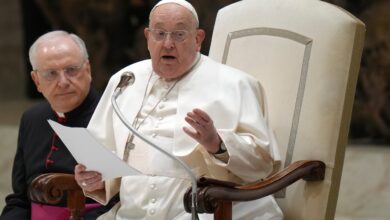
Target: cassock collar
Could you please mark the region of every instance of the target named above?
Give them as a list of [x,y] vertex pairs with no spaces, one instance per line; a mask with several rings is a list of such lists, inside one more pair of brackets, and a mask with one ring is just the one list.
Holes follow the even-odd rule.
[[[83,102],[75,109],[71,111],[66,113],[62,113],[62,115],[65,115],[65,118],[70,119],[68,118],[73,118],[85,111],[87,109],[91,107],[99,96],[98,95],[97,91],[95,89],[91,88],[87,96]],[[61,116],[60,113],[57,113],[57,115]]]

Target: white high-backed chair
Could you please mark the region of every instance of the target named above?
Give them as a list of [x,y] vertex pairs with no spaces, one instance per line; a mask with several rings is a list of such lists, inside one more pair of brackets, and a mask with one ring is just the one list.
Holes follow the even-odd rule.
[[[364,39],[365,27],[363,23],[347,12],[333,5],[317,0],[242,0],[219,10],[215,25],[209,54],[213,59],[243,70],[257,77],[263,86],[268,103],[270,125],[274,130],[281,150],[284,170],[260,182],[244,186],[240,186],[215,180],[200,179],[198,198],[198,211],[203,212],[216,213],[215,219],[231,219],[231,201],[245,201],[257,199],[267,195],[274,194],[285,215],[285,220],[330,220],[334,218],[352,108]],[[50,174],[37,177],[30,188],[30,198],[35,202],[56,203],[65,191],[73,195],[68,197],[68,205],[72,211],[72,219],[79,219],[84,205],[82,191],[75,182],[72,175]],[[191,208],[191,194],[189,190],[184,199],[184,206],[188,212]]]
[[[274,194],[285,215],[285,220],[311,220],[334,219],[351,115],[365,32],[365,25],[351,14],[341,8],[319,0],[243,0],[219,9],[214,28],[209,56],[218,61],[245,71],[258,78],[264,88],[267,100],[270,124],[274,131],[282,153],[283,165],[287,170],[267,179],[256,186],[261,195]],[[214,201],[243,201],[254,199],[243,196],[238,198],[238,188],[249,194],[255,194],[255,187],[224,186],[214,182],[214,188],[203,184],[199,196],[199,206],[205,209],[212,206],[221,206]],[[293,170],[296,174],[302,168],[299,162],[292,167],[291,163],[303,160],[319,160],[325,164],[325,174],[322,181],[310,182],[299,180],[286,188],[283,188],[302,177],[310,178],[309,173],[318,170],[317,176],[310,179],[321,180],[322,171],[320,163],[299,177],[293,177],[286,171]],[[219,212],[227,211],[220,207],[216,219],[229,219]],[[211,210],[215,210],[219,207],[212,207]]]

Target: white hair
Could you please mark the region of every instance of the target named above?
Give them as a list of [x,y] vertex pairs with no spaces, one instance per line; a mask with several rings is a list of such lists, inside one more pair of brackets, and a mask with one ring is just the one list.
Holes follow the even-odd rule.
[[86,59],[88,59],[88,53],[84,42],[81,38],[76,35],[75,34],[60,30],[56,30],[58,31],[52,31],[45,34],[39,37],[31,46],[29,50],[29,59],[33,69],[37,69],[36,62],[36,56],[37,50],[41,44],[47,40],[50,40],[59,37],[67,37],[74,41],[77,46],[79,47],[81,55]]

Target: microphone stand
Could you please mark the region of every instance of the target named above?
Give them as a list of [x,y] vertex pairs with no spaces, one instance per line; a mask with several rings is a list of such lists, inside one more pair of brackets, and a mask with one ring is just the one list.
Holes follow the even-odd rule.
[[118,86],[115,90],[111,98],[111,100],[114,111],[125,126],[136,136],[145,142],[161,152],[181,165],[189,175],[191,179],[192,193],[192,204],[191,208],[192,220],[197,220],[199,219],[196,211],[197,191],[197,182],[196,177],[186,163],[170,154],[155,144],[142,135],[135,129],[134,129],[121,112],[118,106],[116,101],[117,97],[121,94],[122,90],[127,84],[124,86]]

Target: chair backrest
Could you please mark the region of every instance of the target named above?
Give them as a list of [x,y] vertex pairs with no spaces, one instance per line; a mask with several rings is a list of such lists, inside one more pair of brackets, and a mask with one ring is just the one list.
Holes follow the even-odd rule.
[[310,159],[323,161],[327,166],[324,181],[315,183],[299,181],[275,196],[285,215],[285,220],[310,220],[333,219],[336,206],[354,96],[364,39],[365,25],[351,14],[340,8],[319,0],[243,0],[227,6],[219,10],[215,24],[209,53],[210,57],[218,61],[243,70],[255,76],[263,85],[267,99],[270,125],[274,129],[280,148],[285,166],[296,160]]

